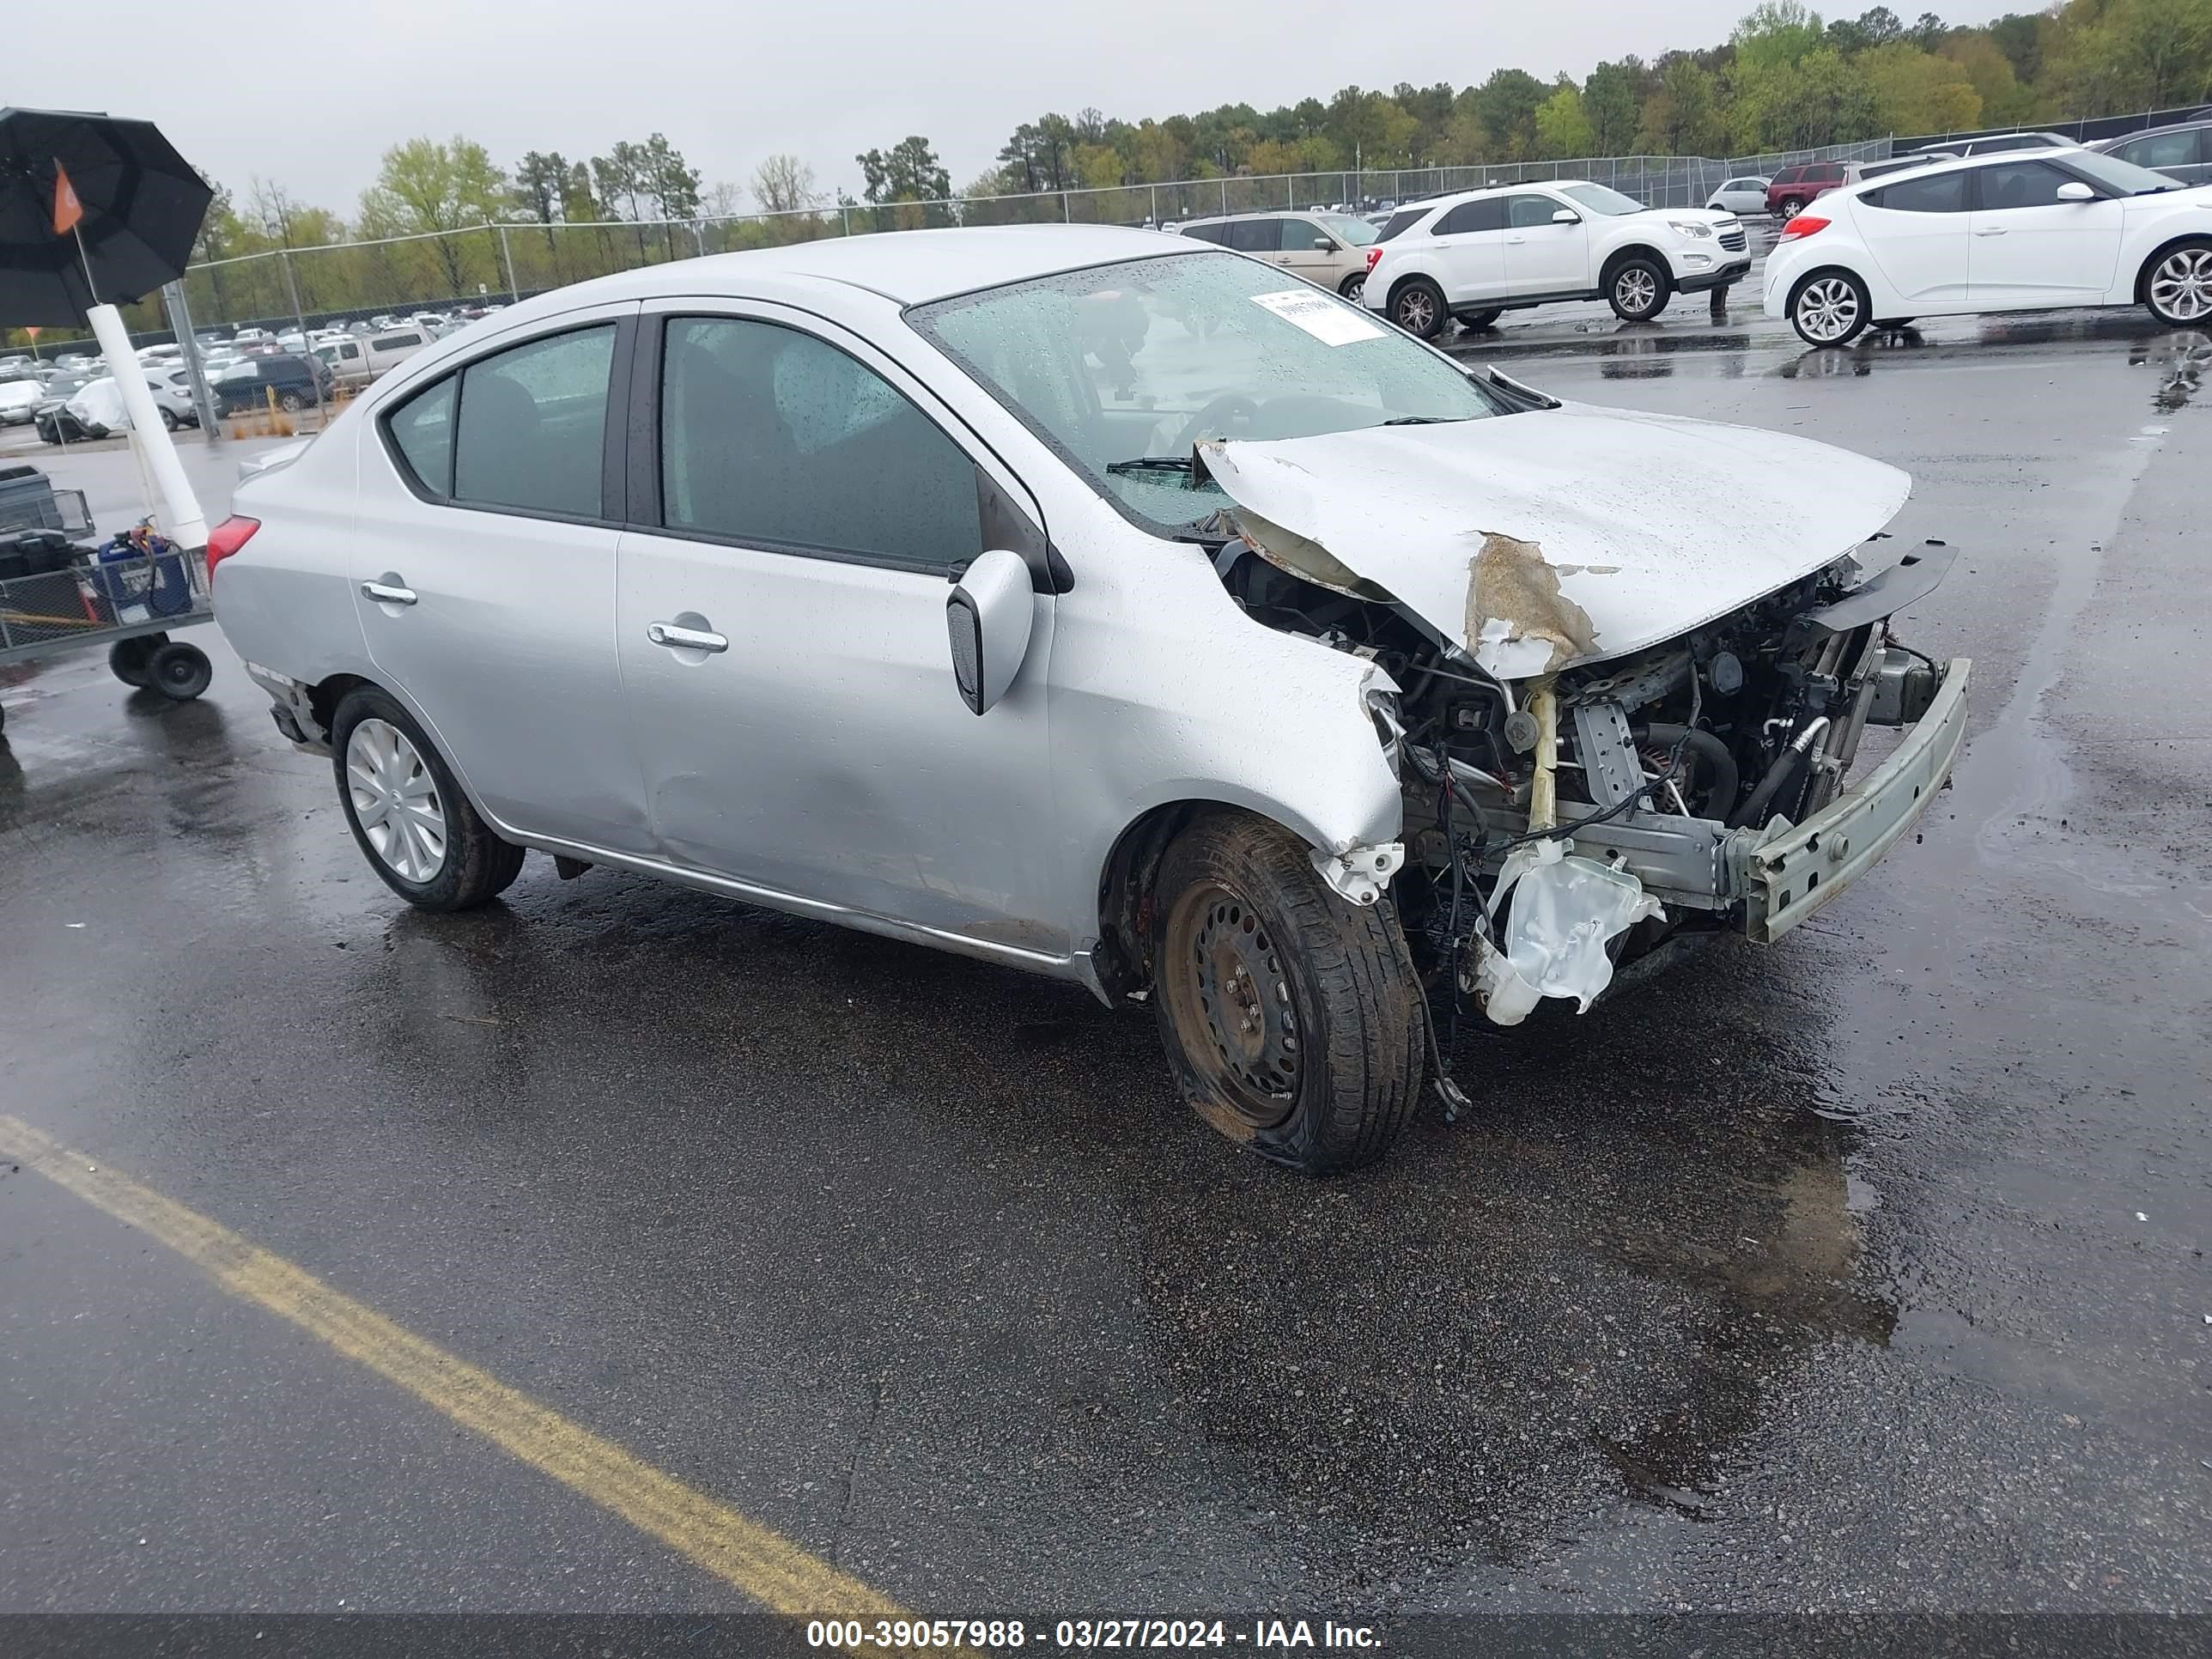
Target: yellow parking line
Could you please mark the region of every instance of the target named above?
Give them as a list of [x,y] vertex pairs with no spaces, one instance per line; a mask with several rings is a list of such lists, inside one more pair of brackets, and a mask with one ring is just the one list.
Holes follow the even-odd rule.
[[76,1152],[11,1115],[0,1115],[0,1152],[172,1249],[210,1274],[226,1291],[278,1315],[508,1453],[647,1533],[776,1613],[796,1619],[902,1620],[915,1615],[764,1526],[721,1504],[327,1285],[307,1272],[208,1218]]

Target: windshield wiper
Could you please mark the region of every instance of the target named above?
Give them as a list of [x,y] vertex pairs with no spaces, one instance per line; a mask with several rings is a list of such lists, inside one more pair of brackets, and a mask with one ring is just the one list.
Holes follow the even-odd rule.
[[1193,466],[1192,459],[1188,455],[1142,457],[1108,463],[1105,469],[1109,473],[1121,474],[1151,471],[1170,471],[1189,472]]
[[1380,424],[1388,427],[1394,427],[1434,423],[1449,423],[1455,419],[1464,417],[1446,417],[1419,416],[1405,416],[1387,420]]

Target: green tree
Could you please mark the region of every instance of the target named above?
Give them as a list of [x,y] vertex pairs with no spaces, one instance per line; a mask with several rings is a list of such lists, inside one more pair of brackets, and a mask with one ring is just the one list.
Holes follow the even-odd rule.
[[1900,38],[1863,52],[1858,61],[1874,104],[1875,125],[1883,132],[1905,135],[1974,131],[1982,124],[1983,100],[1955,59],[1929,53]]
[[1727,137],[1720,83],[1715,75],[1687,53],[1675,53],[1662,61],[1658,85],[1646,99],[1641,116],[1638,141],[1640,149],[1655,154],[1715,155],[1727,149]]
[[1824,34],[1820,17],[1797,0],[1762,0],[1742,19],[1731,37],[1738,68],[1745,72],[1762,74],[1796,65],[1823,45]]
[[1562,83],[1536,109],[1534,118],[1536,137],[1536,155],[1542,159],[1571,159],[1588,156],[1595,153],[1595,146],[1592,124],[1587,113],[1582,92],[1571,83]]
[[672,221],[695,220],[700,213],[701,173],[689,165],[662,133],[654,132],[637,149],[636,160],[641,189],[652,203],[662,224],[664,240],[672,258],[677,256]]
[[500,213],[507,198],[507,180],[482,145],[458,135],[446,143],[422,137],[392,147],[385,153],[376,182],[362,195],[362,228],[373,234],[442,232],[430,245],[453,295],[464,292],[470,254],[454,232],[489,222]]
[[1516,69],[1500,69],[1463,96],[1483,128],[1492,155],[1518,160],[1532,155],[1535,145],[1535,110],[1550,94],[1550,89],[1528,72]]
[[927,138],[914,134],[887,150],[872,149],[855,157],[864,173],[866,200],[882,208],[896,208],[893,213],[877,215],[878,225],[903,228],[951,222],[943,203],[951,195],[949,176]]
[[1591,129],[1592,153],[1603,155],[1627,154],[1636,143],[1643,97],[1640,83],[1644,77],[1641,63],[1632,58],[1622,61],[1601,63],[1592,71],[1583,87],[1583,105]]

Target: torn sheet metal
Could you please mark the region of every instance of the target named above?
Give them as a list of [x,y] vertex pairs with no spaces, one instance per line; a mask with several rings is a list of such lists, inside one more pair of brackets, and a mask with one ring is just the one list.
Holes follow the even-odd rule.
[[1822,568],[1881,529],[1905,503],[1911,482],[1901,471],[1824,444],[1742,427],[1571,404],[1554,410],[1463,422],[1364,429],[1279,441],[1206,440],[1198,446],[1200,465],[1235,502],[1239,525],[1272,561],[1340,591],[1391,595],[1500,678],[1518,679],[1620,655],[1677,636]]

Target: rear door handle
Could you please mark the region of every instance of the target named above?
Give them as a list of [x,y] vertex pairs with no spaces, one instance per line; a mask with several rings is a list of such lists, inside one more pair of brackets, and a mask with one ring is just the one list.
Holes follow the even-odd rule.
[[716,654],[726,651],[729,642],[726,636],[718,633],[661,622],[650,623],[646,631],[650,642],[673,649],[691,649]]
[[1525,236],[1515,235],[1506,239],[1509,245],[1524,245],[1527,240]]
[[2006,229],[2001,227],[1989,227],[1976,229],[1973,234],[1978,237],[1990,237],[2001,236],[2007,234]]
[[374,580],[364,580],[361,585],[361,590],[364,595],[380,603],[412,606],[417,602],[417,594],[409,587]]

